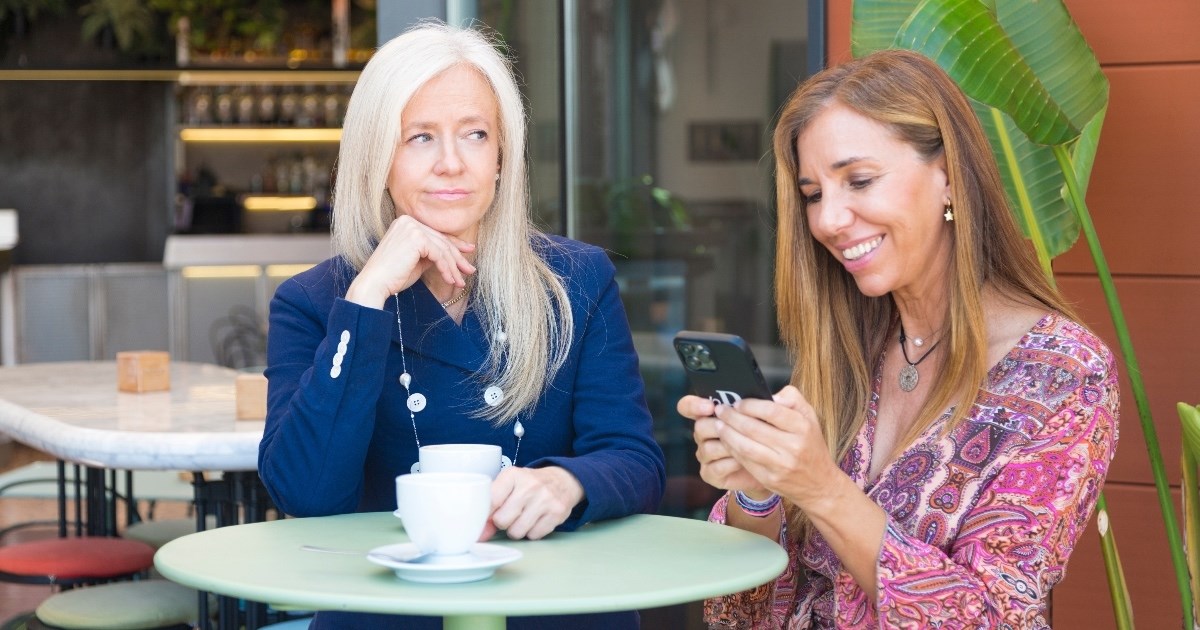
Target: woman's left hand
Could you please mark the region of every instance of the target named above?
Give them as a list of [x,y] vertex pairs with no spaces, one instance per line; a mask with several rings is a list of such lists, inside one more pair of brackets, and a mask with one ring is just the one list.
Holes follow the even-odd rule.
[[572,473],[561,467],[523,468],[510,466],[501,471],[492,485],[492,514],[480,540],[487,540],[499,530],[506,530],[507,536],[512,539],[528,538],[534,540],[545,537],[568,518],[574,508],[584,497],[583,487]]
[[734,407],[719,404],[716,414],[718,419],[717,436],[739,464],[767,489],[787,498],[803,509],[810,510],[817,507],[816,503],[827,497],[826,489],[837,488],[836,478],[844,475],[833,460],[813,409],[794,386],[787,386],[774,396],[774,401],[744,399]]

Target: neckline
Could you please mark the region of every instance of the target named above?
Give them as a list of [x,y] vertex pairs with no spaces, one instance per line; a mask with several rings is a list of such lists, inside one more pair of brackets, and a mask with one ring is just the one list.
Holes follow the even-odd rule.
[[[878,360],[873,378],[866,420],[856,440],[863,454],[861,459],[856,481],[860,481],[862,489],[869,494],[881,479],[885,478],[898,461],[915,446],[926,441],[928,434],[939,427],[945,417],[956,408],[953,406],[944,411],[941,416],[901,450],[897,456],[885,464],[874,478],[870,478],[870,466],[874,453],[874,440],[878,419],[878,407],[882,382],[882,368],[887,356],[886,345]],[[1032,341],[1031,337],[1040,332],[1052,328],[1061,316],[1055,311],[1048,311],[1020,337],[1010,349],[988,369],[984,382],[976,391],[976,397],[971,399],[968,404],[973,404],[978,397],[978,392],[990,388],[995,382],[999,369],[1015,354],[1027,348]]]

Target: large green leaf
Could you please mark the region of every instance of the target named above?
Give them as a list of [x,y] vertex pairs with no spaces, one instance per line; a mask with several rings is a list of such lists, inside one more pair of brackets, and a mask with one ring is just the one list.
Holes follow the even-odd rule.
[[896,34],[895,44],[899,47],[918,51],[937,62],[972,98],[997,108],[1011,116],[1021,130],[1038,144],[1053,145],[1066,143],[1079,135],[1082,123],[1076,124],[1053,98],[1005,32],[997,18],[980,0],[922,0]]
[[[1033,143],[1017,127],[1010,117],[994,108],[972,100],[976,113],[989,138],[1014,214],[1024,233],[1052,258],[1066,252],[1078,241],[1079,224],[1067,198],[1062,172],[1050,148]],[[1085,125],[1081,136],[1070,145],[1077,180],[1086,186],[1094,160],[1100,130],[1106,110],[1101,110],[1092,121]]]
[[1070,119],[1076,128],[1081,128],[1094,120],[1108,102],[1108,83],[1092,50],[1070,16],[1062,2],[1019,0],[996,0],[996,18],[1011,42],[1048,92],[1053,100]]
[[861,57],[876,51],[893,48],[895,37],[901,26],[913,12],[921,0],[854,0],[852,7],[851,49],[854,57]]

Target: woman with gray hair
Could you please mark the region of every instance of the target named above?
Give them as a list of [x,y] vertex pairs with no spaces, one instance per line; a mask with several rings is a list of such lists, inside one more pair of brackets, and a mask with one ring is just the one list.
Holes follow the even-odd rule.
[[[259,456],[259,472],[278,508],[291,515],[306,516],[395,509],[394,477],[412,470],[421,444],[484,443],[500,445],[506,465],[492,484],[493,510],[485,537],[501,529],[511,538],[536,539],[592,521],[656,510],[664,486],[664,460],[653,435],[637,361],[611,262],[601,249],[537,232],[530,222],[525,156],[525,111],[508,61],[480,32],[424,23],[383,45],[363,70],[348,107],[338,161],[333,220],[335,257],[283,283],[272,300],[268,345],[268,416]],[[636,612],[601,615],[511,618],[509,627],[637,627]],[[312,627],[440,627],[440,619],[320,613]]]

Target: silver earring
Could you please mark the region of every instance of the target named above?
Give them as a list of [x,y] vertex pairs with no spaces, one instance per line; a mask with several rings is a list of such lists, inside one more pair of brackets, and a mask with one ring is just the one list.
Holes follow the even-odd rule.
[[954,215],[952,206],[948,201],[945,206],[944,220],[947,222],[954,222]]
[[383,193],[381,204],[381,213],[386,214],[387,217],[391,218],[395,218],[396,212],[396,208],[393,199],[391,198],[389,189],[385,187]]

